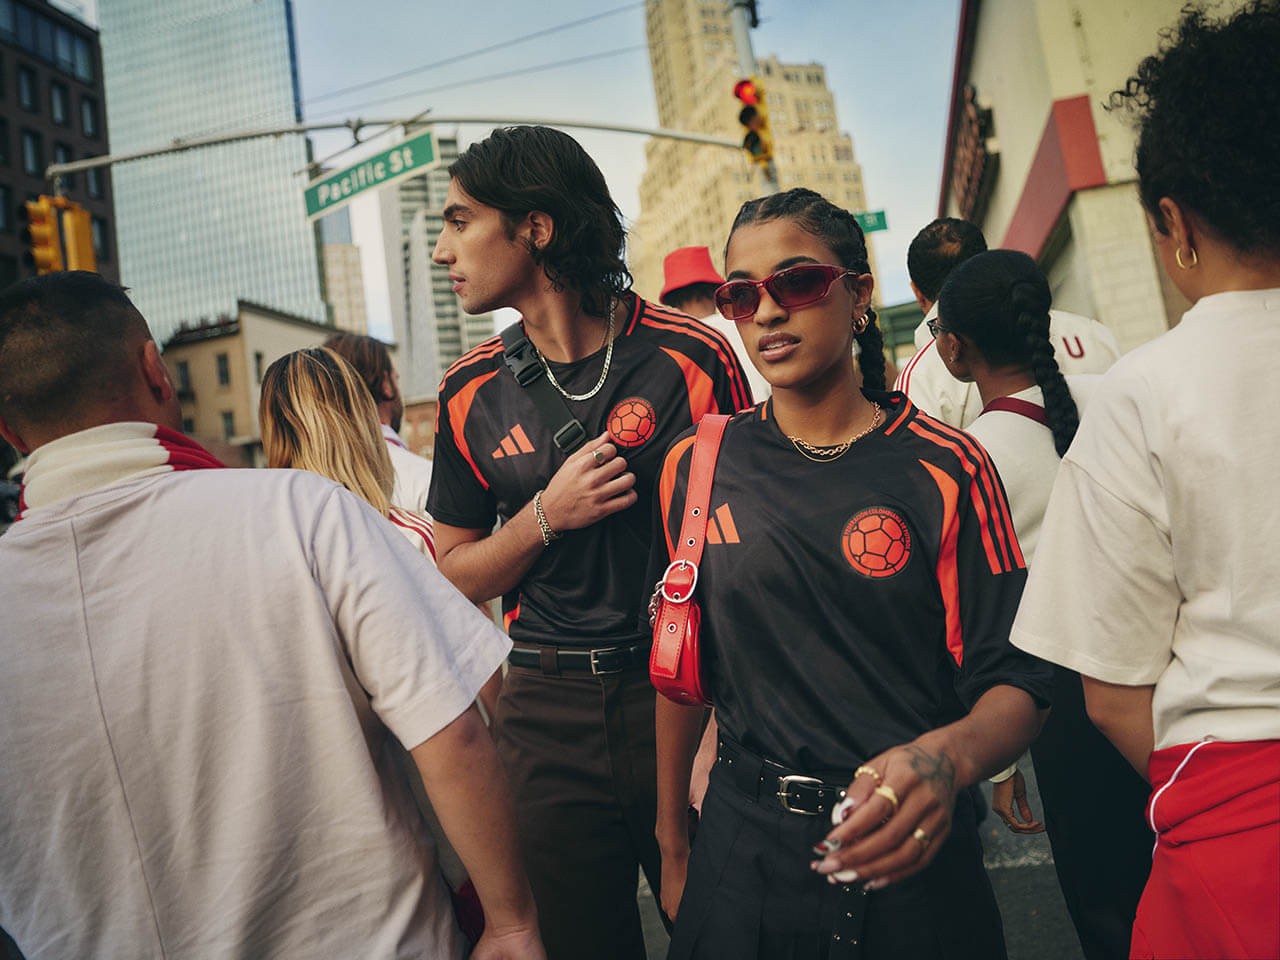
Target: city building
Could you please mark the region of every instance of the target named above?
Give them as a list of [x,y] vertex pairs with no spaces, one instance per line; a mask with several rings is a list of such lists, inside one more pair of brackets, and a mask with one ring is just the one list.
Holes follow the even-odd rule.
[[182,403],[183,430],[208,446],[228,464],[236,466],[261,465],[261,437],[258,422],[259,395],[264,372],[273,361],[294,350],[318,346],[335,332],[332,327],[241,300],[236,303],[235,312],[209,321],[179,326],[164,343],[163,356]]
[[[327,318],[321,287],[317,236],[306,217],[302,192],[307,181],[308,143],[301,134],[288,134],[202,148],[119,164],[113,170],[121,278],[158,338],[166,339],[184,322],[232,314],[241,299],[319,322]],[[161,147],[177,139],[298,123],[301,116],[290,0],[256,0],[252,3],[209,3],[204,0],[100,0],[99,9],[104,76],[111,93],[107,114],[113,150],[123,153]]]
[[1096,318],[1112,329],[1123,351],[1154,337],[1178,321],[1188,305],[1159,269],[1138,195],[1133,161],[1135,137],[1124,116],[1106,110],[1109,93],[1122,87],[1142,58],[1157,50],[1160,32],[1176,23],[1183,0],[1151,0],[1138,4],[1119,4],[1105,0],[962,0],[939,208],[940,214],[968,218],[982,227],[990,246],[1020,249],[1035,257],[1049,277],[1056,307]]
[[[52,163],[79,160],[108,153],[106,107],[98,32],[74,17],[41,0],[0,0],[0,288],[34,274],[34,269],[24,264],[23,222],[18,213],[24,202],[41,194],[53,194],[55,185],[45,179],[45,169]],[[101,167],[62,179],[63,194],[89,210],[99,273],[118,283],[112,171]]]
[[[430,256],[443,225],[442,214],[450,179],[446,168],[459,156],[457,134],[447,135],[437,130],[435,140],[438,163],[421,174],[401,181],[394,189],[383,189],[379,199],[383,227],[393,331],[399,349],[397,362],[405,398],[434,397],[443,372],[461,355],[493,335],[493,314],[487,313],[471,316],[463,311],[448,279],[448,268],[433,263]],[[409,137],[419,132],[410,128]]]
[[[641,212],[629,234],[629,264],[638,292],[655,300],[662,287],[662,259],[671,249],[691,245],[708,245],[719,268],[730,225],[742,203],[765,192],[763,175],[739,150],[654,138],[646,146],[646,168],[640,187]],[[646,5],[646,26],[659,123],[664,127],[741,139],[744,130],[737,121],[742,104],[732,96],[734,84],[740,77],[728,5],[718,0],[650,0]],[[861,169],[856,161],[851,136],[839,130],[836,107],[822,64],[786,64],[767,55],[757,59],[759,80],[764,88],[774,146],[774,161],[780,189],[808,185],[847,210],[864,211],[867,207]]]
[[325,296],[333,325],[344,331],[366,335],[368,327],[360,248],[353,242],[349,208],[345,207],[319,219]]

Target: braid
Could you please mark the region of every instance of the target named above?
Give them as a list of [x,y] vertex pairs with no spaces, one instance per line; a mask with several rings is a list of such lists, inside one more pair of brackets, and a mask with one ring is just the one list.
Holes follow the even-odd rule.
[[1055,359],[1055,351],[1049,335],[1050,319],[1040,293],[1034,284],[1023,281],[1012,286],[1010,300],[1016,316],[1015,325],[1024,338],[1034,377],[1043,394],[1046,414],[1058,456],[1063,456],[1072,442],[1079,423],[1078,409]]
[[883,392],[886,388],[885,363],[883,337],[874,308],[867,307],[867,324],[861,334],[854,334],[859,347],[858,360],[864,387]]

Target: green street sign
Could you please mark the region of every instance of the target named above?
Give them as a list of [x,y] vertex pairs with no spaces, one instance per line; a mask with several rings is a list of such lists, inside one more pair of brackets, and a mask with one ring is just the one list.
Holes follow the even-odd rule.
[[314,220],[346,205],[362,193],[391,184],[437,165],[438,161],[432,131],[426,131],[343,170],[325,175],[306,186],[304,194],[308,219]]
[[855,212],[854,216],[864,233],[879,231],[887,230],[887,222],[884,210],[856,213]]

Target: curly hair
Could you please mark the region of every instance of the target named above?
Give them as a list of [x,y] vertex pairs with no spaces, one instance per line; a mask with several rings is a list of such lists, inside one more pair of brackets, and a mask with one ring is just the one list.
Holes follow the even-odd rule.
[[[861,274],[869,273],[869,263],[865,240],[861,227],[851,213],[833,204],[817,192],[806,188],[794,188],[784,192],[748,201],[740,209],[732,225],[729,236],[730,242],[735,231],[746,225],[781,219],[789,220],[830,247],[843,267]],[[854,337],[859,347],[858,359],[864,386],[881,392],[886,389],[885,362],[882,333],[874,310],[868,308],[866,327]]]
[[1211,20],[1200,7],[1186,6],[1178,24],[1163,32],[1159,52],[1144,59],[1122,89],[1110,94],[1109,109],[1129,111],[1138,128],[1136,159],[1142,202],[1162,234],[1169,231],[1157,203],[1167,196],[1190,209],[1222,240],[1244,254],[1280,255],[1280,122],[1280,0],[1252,0],[1222,20]]
[[514,126],[496,129],[487,138],[470,146],[449,168],[449,174],[470,197],[501,212],[510,238],[522,219],[537,210],[551,216],[555,227],[551,242],[539,250],[530,244],[530,253],[557,292],[567,288],[579,294],[586,314],[603,317],[611,300],[630,290],[631,278],[624,260],[625,234],[619,210],[597,165],[576,140],[560,131],[544,126]]
[[259,412],[263,449],[269,467],[307,470],[338,482],[371,505],[384,516],[388,515],[395,475],[378,422],[373,399],[354,368],[334,351],[324,347],[299,350],[281,357],[270,365],[263,376]]
[[997,366],[1028,366],[1044,396],[1045,410],[1058,456],[1063,456],[1073,440],[1079,421],[1078,409],[1056,361],[1050,334],[1051,291],[1044,275],[1030,255],[1014,250],[992,250],[972,257],[952,270],[939,295],[939,319],[948,331],[967,337],[988,362]]

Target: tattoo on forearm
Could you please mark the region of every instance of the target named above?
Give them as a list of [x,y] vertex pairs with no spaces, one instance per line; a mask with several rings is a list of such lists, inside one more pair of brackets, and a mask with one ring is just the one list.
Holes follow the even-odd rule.
[[905,748],[911,758],[910,763],[913,770],[933,791],[937,797],[945,803],[949,803],[955,794],[956,772],[954,764],[944,752],[934,755],[915,745],[910,745]]

